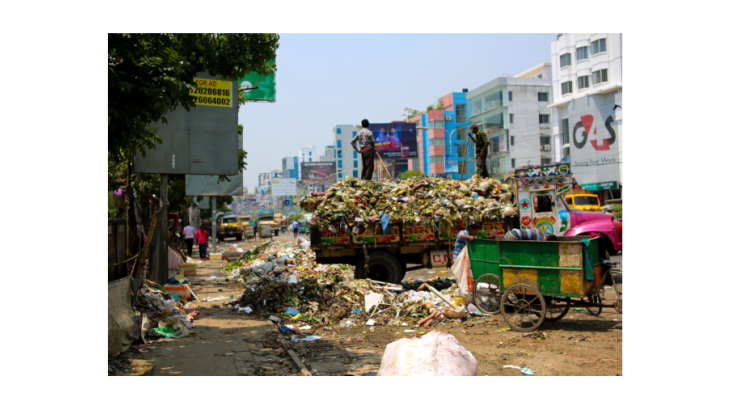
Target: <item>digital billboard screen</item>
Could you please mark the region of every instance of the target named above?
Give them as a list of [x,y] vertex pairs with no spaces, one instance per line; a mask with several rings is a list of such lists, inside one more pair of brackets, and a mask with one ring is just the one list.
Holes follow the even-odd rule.
[[370,124],[369,129],[373,134],[374,139],[377,152],[384,158],[413,158],[418,157],[416,123],[396,122],[394,123]]
[[328,182],[333,182],[337,180],[336,171],[336,167],[334,162],[302,162],[301,165],[302,175],[301,179],[304,184],[324,184]]

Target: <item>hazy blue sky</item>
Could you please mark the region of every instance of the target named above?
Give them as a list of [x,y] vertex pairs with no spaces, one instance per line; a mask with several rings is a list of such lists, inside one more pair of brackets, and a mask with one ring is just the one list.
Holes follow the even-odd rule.
[[322,155],[324,147],[332,144],[332,128],[337,124],[354,124],[365,118],[376,123],[403,119],[403,109],[407,107],[422,110],[443,95],[466,88],[471,90],[504,74],[514,75],[540,63],[550,61],[550,43],[556,40],[556,34],[282,34],[277,55],[277,94],[275,103],[248,103],[239,110],[239,122],[244,125],[244,148],[248,153],[248,168],[244,173],[244,185],[252,190],[257,186],[258,173],[281,169],[281,158],[297,155],[298,149],[314,145],[318,155]]

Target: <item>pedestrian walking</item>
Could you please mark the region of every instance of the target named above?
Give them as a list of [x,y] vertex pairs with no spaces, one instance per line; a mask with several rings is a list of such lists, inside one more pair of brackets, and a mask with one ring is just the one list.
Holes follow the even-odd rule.
[[475,156],[476,164],[476,174],[484,178],[489,178],[486,162],[486,158],[488,151],[489,140],[487,135],[484,131],[480,130],[477,125],[473,124],[468,135],[471,140],[476,144]]
[[207,242],[209,234],[205,229],[201,227],[196,233],[195,238],[198,244],[199,249],[200,259],[206,259],[207,255]]
[[292,229],[295,240],[298,237],[299,225],[297,221],[293,221],[295,222],[292,225]]
[[463,249],[468,243],[468,241],[475,239],[475,235],[477,234],[479,226],[478,224],[471,222],[468,226],[466,230],[463,230],[457,233],[457,237],[452,256],[452,262],[455,262],[457,258]]
[[183,232],[187,249],[187,253],[189,257],[192,257],[192,252],[193,244],[195,237],[195,230],[189,223],[183,230]]
[[[371,180],[374,169],[375,145],[373,134],[368,128],[370,124],[366,118],[361,121],[362,128],[355,136],[351,142],[351,144],[356,151],[361,154],[363,166],[361,177],[362,180]],[[360,144],[360,149],[356,146],[356,141]]]

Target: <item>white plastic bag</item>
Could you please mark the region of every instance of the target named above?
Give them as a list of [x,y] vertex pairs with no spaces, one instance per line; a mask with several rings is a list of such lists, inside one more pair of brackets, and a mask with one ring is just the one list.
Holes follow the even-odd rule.
[[404,338],[387,345],[381,363],[377,376],[478,376],[478,363],[472,354],[461,346],[454,336],[442,332],[434,331],[420,338]]
[[474,292],[474,284],[469,256],[468,247],[464,247],[452,266],[451,270],[453,274],[460,293],[465,299],[470,300]]

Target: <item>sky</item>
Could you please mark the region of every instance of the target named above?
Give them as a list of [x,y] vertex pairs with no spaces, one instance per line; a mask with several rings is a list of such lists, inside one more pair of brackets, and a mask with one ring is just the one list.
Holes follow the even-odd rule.
[[244,148],[248,154],[243,184],[252,192],[257,185],[259,173],[280,170],[283,157],[296,156],[299,149],[315,145],[318,156],[323,154],[325,145],[333,145],[332,130],[337,124],[358,124],[366,117],[372,124],[403,120],[404,107],[423,110],[444,95],[467,88],[472,90],[500,76],[517,74],[541,63],[550,61],[550,43],[556,41],[557,33],[547,34],[282,34],[277,52],[276,103],[248,102],[239,109],[239,123],[244,125]]

